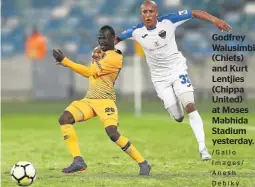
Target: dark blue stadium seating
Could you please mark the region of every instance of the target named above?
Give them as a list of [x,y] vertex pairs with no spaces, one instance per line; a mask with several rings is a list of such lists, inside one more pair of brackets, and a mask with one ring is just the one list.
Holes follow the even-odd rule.
[[222,5],[225,9],[230,10],[240,10],[242,9],[244,4],[244,0],[224,0],[223,2],[222,0]]
[[100,9],[100,14],[103,15],[110,15],[114,14],[116,9],[117,9],[121,2],[120,0],[105,0],[104,4],[103,5]]
[[66,20],[64,19],[53,19],[49,20],[49,21],[44,28],[44,33],[55,32],[59,30],[65,23]]
[[13,16],[20,16],[20,12],[18,8],[17,10],[16,4],[16,0],[5,0],[0,2],[2,2],[1,13],[2,11],[1,15],[4,19],[5,18]]
[[[92,49],[97,45],[97,33],[102,24],[109,24],[114,27],[117,33],[139,23],[140,7],[142,0],[129,2],[126,13],[122,15],[123,3],[119,0],[106,0],[103,2],[99,0],[94,1],[101,2],[96,7],[98,11],[87,11],[86,3],[81,0],[72,0],[68,1],[60,0],[31,0],[28,7],[21,6],[20,0],[4,0],[2,3],[2,28],[6,28],[7,20],[11,17],[19,17],[18,27],[14,27],[10,32],[1,31],[2,43],[2,56],[5,57],[19,53],[23,53],[24,49],[24,43],[26,39],[27,31],[31,28],[31,24],[36,23],[45,23],[39,25],[42,32],[49,39],[51,43],[64,44],[72,42],[76,44],[78,48],[78,54],[90,54]],[[181,4],[168,7],[166,7],[163,0],[155,0],[158,4],[160,15],[163,15],[185,9],[199,9],[207,11],[227,21],[233,28],[237,28],[249,31],[255,31],[254,15],[245,14],[242,9],[245,3],[243,0],[216,0],[212,1],[206,0],[181,0]],[[178,33],[186,52],[191,51],[195,53],[211,53],[209,45],[210,42],[210,34],[217,31],[215,25],[200,21],[195,19],[185,23],[179,28]],[[57,18],[49,14],[55,8],[63,5],[67,2],[73,2],[75,5],[67,5],[70,10],[64,17]],[[190,36],[189,32],[193,33],[195,29],[199,33],[199,42]],[[103,18],[107,16],[109,18],[107,23],[97,21],[99,17]],[[61,33],[64,35],[59,37],[54,37],[54,33]],[[191,35],[196,38],[198,35]],[[68,34],[63,34],[65,30]],[[71,32],[74,36],[69,36]],[[203,32],[199,29],[204,29]],[[133,51],[129,49],[129,52]],[[49,13],[44,14],[48,11]]]
[[206,1],[202,0],[191,0],[193,1],[189,0],[182,0],[182,5],[184,9],[194,9],[194,6],[196,10],[205,10],[206,6]]
[[37,9],[46,8],[53,8],[57,6],[61,3],[62,0],[35,0],[37,1],[33,0],[32,3],[32,8],[39,8]]
[[183,42],[183,44],[184,52],[194,54],[204,54],[202,55],[212,54],[212,51],[211,42],[207,40],[207,38],[201,33],[203,32],[195,32],[197,31],[190,32],[186,31],[188,32],[184,35]]

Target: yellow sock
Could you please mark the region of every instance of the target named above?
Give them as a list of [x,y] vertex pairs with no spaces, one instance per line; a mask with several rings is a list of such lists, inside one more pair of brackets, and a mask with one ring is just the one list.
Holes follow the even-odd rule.
[[122,149],[124,151],[132,158],[138,163],[140,163],[144,161],[145,161],[141,154],[137,151],[137,150],[130,142],[126,137],[122,136],[120,136],[118,140],[116,142],[117,146],[118,144]]
[[80,156],[81,156],[80,147],[79,149],[78,140],[74,127],[72,126],[74,125],[68,124],[64,125],[61,125],[61,130],[63,134],[65,142],[69,150],[72,154],[73,157]]

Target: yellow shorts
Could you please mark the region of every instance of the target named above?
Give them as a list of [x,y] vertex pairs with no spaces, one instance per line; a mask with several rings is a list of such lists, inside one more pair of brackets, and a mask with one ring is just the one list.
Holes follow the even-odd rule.
[[94,117],[97,116],[99,117],[101,121],[104,125],[104,127],[106,127],[110,125],[118,125],[118,111],[116,105],[114,101],[110,99],[91,99],[85,98],[77,101],[73,101],[65,110],[70,112],[73,116],[75,120],[75,122],[78,122],[85,121]]

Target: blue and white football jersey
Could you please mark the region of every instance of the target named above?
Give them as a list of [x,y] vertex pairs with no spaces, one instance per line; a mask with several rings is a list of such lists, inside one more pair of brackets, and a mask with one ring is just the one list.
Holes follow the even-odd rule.
[[152,81],[161,81],[168,78],[174,71],[178,71],[178,69],[185,70],[187,69],[186,63],[186,59],[178,49],[175,38],[175,29],[180,25],[186,21],[192,18],[192,11],[184,10],[177,13],[173,13],[166,16],[159,17],[157,20],[157,24],[155,29],[149,30],[143,24],[139,24],[129,29],[128,29],[118,36],[119,40],[124,40],[128,38],[132,38],[138,42],[142,47],[145,53],[147,62],[150,69]]

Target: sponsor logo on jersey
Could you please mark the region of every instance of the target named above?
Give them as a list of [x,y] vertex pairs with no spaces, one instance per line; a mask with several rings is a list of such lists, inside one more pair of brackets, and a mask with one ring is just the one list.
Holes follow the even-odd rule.
[[142,38],[146,38],[144,37],[148,36],[148,34],[144,34],[146,35],[142,36]]
[[153,43],[155,43],[154,46],[157,47],[159,46],[159,42],[157,41],[155,42]]
[[110,107],[106,107],[108,108],[105,108],[105,113],[108,113],[113,114],[115,111],[115,109]]
[[[159,45],[156,41],[155,43],[155,47],[157,48],[153,49],[149,49],[150,52],[156,52],[164,49],[169,46],[167,45],[169,44],[165,44],[162,46],[158,47]],[[156,47],[156,45],[157,45],[157,46]]]
[[188,11],[186,10],[182,10],[184,11],[180,11],[178,12],[180,16],[181,15],[188,14]]

